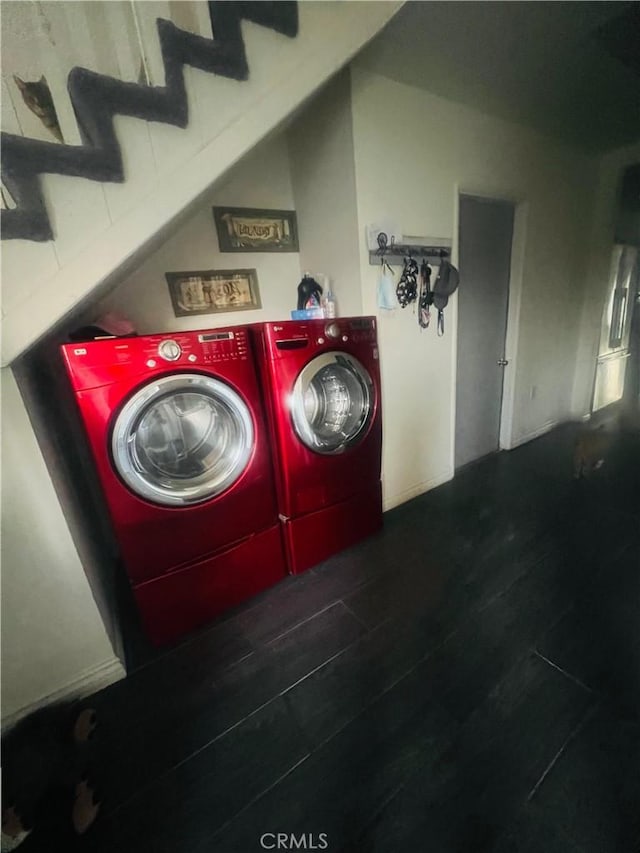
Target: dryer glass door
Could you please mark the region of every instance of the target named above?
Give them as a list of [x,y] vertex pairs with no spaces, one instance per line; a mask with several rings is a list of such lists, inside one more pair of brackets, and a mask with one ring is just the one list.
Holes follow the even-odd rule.
[[292,396],[292,418],[295,431],[300,440],[310,449],[321,454],[334,454],[341,453],[358,443],[364,438],[374,413],[375,401],[374,385],[369,373],[359,361],[348,353],[332,351],[319,355],[303,368],[295,383]]
[[133,492],[156,504],[171,506],[189,505],[207,500],[219,495],[235,483],[249,464],[254,444],[253,420],[245,402],[230,386],[214,378],[196,374],[182,374],[163,377],[145,385],[128,400],[118,415],[113,428],[111,445],[114,464],[120,476]]

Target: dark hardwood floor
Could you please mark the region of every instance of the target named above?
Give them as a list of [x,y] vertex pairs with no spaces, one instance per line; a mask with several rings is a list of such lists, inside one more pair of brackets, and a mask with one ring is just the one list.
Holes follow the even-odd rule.
[[[603,468],[583,482],[571,478],[575,426],[567,425],[513,452],[497,454],[465,469],[451,482],[386,514],[383,532],[297,578],[291,578],[172,650],[154,654],[142,641],[132,644],[133,673],[85,702],[98,710],[99,726],[91,746],[91,776],[98,781],[102,804],[99,818],[84,838],[76,839],[59,824],[38,827],[19,850],[81,850],[142,853],[252,853],[267,849],[448,853],[629,853],[640,850],[640,433],[619,431]],[[276,848],[276,834],[296,835],[296,846]]]

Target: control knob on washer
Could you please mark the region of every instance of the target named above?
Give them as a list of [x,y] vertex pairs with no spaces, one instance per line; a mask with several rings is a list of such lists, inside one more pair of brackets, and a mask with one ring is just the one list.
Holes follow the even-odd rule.
[[168,339],[161,342],[158,348],[158,355],[168,361],[174,361],[179,359],[182,351],[180,345],[174,340]]
[[333,322],[327,325],[325,329],[325,332],[328,337],[336,339],[340,336],[340,328],[338,323]]

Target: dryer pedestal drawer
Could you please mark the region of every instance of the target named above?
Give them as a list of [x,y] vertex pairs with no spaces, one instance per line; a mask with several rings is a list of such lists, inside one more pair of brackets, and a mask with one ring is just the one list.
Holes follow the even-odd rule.
[[376,532],[382,527],[382,506],[381,485],[379,482],[370,485],[362,492],[345,501],[294,519],[289,519],[283,522],[284,537],[290,572],[296,574],[308,569],[331,556],[353,545]]
[[133,588],[146,630],[152,641],[158,645],[168,642],[204,624],[216,616],[282,579],[287,575],[279,524],[259,533],[211,557]]

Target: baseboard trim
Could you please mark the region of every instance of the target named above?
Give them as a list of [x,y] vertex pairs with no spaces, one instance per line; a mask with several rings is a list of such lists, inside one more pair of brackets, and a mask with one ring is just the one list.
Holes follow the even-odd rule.
[[554,419],[553,421],[549,421],[538,428],[510,442],[509,446],[506,446],[501,449],[511,450],[539,437],[549,432],[562,422]]
[[453,470],[447,470],[443,474],[420,483],[394,496],[383,498],[383,512],[388,511],[406,502],[449,481],[453,478],[454,474]]
[[43,707],[63,701],[71,701],[81,699],[125,677],[126,671],[122,663],[116,656],[86,671],[70,682],[52,693],[45,695],[2,718],[1,728],[3,732],[9,729],[27,715]]

